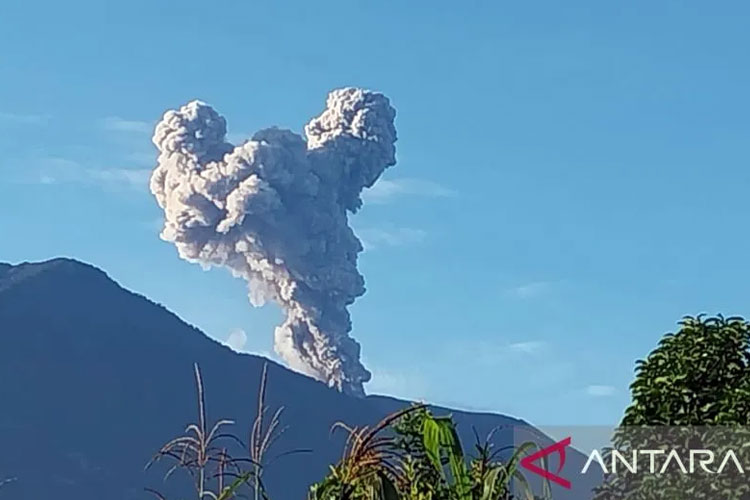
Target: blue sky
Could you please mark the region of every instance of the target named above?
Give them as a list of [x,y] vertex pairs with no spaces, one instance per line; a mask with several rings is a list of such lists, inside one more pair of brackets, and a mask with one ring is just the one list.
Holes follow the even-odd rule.
[[749,315],[747,285],[750,281],[748,219],[750,110],[747,21],[750,5],[745,2],[462,2],[353,2],[39,1],[7,0],[0,7],[0,260],[14,262],[68,255],[99,265],[124,285],[163,304],[221,341],[238,329],[246,331],[249,352],[271,352],[273,326],[282,319],[278,308],[252,309],[243,283],[220,269],[209,272],[180,260],[173,246],[158,239],[160,212],[145,183],[155,158],[149,131],[164,111],[199,97],[226,115],[232,139],[273,124],[297,130],[323,109],[326,92],[335,87],[357,85],[385,92],[397,109],[398,163],[366,197],[368,203],[351,222],[367,246],[359,261],[369,292],[352,307],[355,337],[363,344],[364,363],[375,373],[369,391],[507,413],[546,425],[617,423],[626,405],[635,360],[646,355],[682,315],[702,312]]

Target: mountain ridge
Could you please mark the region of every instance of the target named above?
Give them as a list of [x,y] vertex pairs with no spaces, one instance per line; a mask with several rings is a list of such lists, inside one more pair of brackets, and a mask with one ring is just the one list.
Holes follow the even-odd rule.
[[[281,423],[290,426],[277,444],[279,451],[302,448],[314,450],[310,455],[286,458],[283,467],[269,467],[265,477],[273,500],[304,498],[308,485],[324,476],[329,464],[339,460],[344,436],[329,436],[332,425],[339,421],[358,426],[371,424],[411,403],[387,396],[352,397],[330,389],[326,385],[259,356],[235,352],[145,296],[127,290],[97,267],[66,257],[38,263],[26,262],[14,265],[0,263],[0,399],[5,409],[0,416],[0,440],[11,453],[0,454],[0,478],[11,476],[19,479],[4,487],[18,500],[58,497],[95,500],[105,488],[113,499],[147,498],[141,493],[144,485],[167,491],[156,473],[143,474],[143,466],[164,442],[182,433],[196,415],[193,364],[201,366],[210,420],[229,418],[240,423],[235,431],[244,436],[255,414],[256,394],[263,366],[268,363],[268,406],[285,408]],[[440,413],[452,413],[467,440],[474,427],[481,436],[500,426],[496,438],[506,444],[513,442],[512,428],[529,425],[522,420],[486,412],[478,413],[434,407]],[[41,456],[48,481],[35,481]],[[182,493],[187,485],[178,482],[175,487]]]
[[[6,278],[3,271],[17,271],[18,276],[16,280],[20,282],[51,271],[56,271],[68,274],[74,271],[83,271],[100,278],[105,278],[121,290],[140,298],[152,305],[161,309],[178,320],[196,331],[209,340],[224,348],[231,349],[221,342],[207,335],[196,326],[178,314],[170,310],[165,306],[143,294],[128,289],[119,284],[117,280],[106,272],[92,264],[68,257],[57,257],[48,260],[35,262],[25,261],[15,264],[0,262],[0,292],[14,284],[11,272],[9,277],[11,282],[7,287],[5,283]],[[233,351],[242,356],[250,356],[278,366],[288,370],[294,374],[322,384],[311,377],[288,369],[281,363],[257,354]],[[394,401],[408,405],[411,401],[383,394],[367,394],[366,398],[380,398]],[[499,415],[498,413],[487,410],[464,409],[450,407],[454,410],[479,415]],[[503,416],[514,420],[520,425],[531,425],[522,419],[503,414]]]

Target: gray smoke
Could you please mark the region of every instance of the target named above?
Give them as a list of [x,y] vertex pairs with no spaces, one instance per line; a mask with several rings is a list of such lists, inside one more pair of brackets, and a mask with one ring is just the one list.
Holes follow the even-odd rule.
[[286,314],[285,322],[275,329],[275,351],[291,366],[349,394],[364,395],[363,385],[371,376],[360,362],[360,345],[350,337],[351,323],[347,307],[365,292],[364,280],[357,270],[357,256],[363,247],[349,226],[347,212],[355,213],[361,206],[360,192],[373,185],[386,168],[395,164],[395,112],[385,95],[355,88],[345,88],[330,92],[324,112],[305,126],[306,139],[290,131],[273,128],[261,130],[239,147],[226,142],[226,120],[207,104],[195,100],[176,110],[167,111],[156,127],[153,140],[159,151],[158,163],[149,186],[166,216],[161,238],[174,243],[183,259],[209,267],[221,265],[248,282],[250,303],[258,307],[268,300],[279,302]]

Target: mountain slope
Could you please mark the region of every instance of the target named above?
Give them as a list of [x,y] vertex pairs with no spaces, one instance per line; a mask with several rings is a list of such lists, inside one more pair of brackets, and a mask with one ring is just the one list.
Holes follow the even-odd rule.
[[[240,424],[233,431],[245,438],[255,413],[256,395],[264,358],[236,353],[209,338],[162,307],[119,286],[102,271],[70,259],[56,259],[48,262],[13,266],[0,263],[0,479],[14,476],[18,479],[1,490],[17,500],[48,498],[100,500],[104,491],[108,500],[144,498],[143,486],[172,491],[160,482],[161,474],[143,472],[143,466],[166,440],[181,434],[187,424],[194,421],[196,413],[192,363],[199,363],[205,380],[209,419],[231,418]],[[288,457],[266,471],[266,482],[274,500],[304,499],[308,485],[322,477],[329,464],[340,458],[341,438],[330,438],[330,426],[339,420],[351,425],[371,424],[409,403],[385,397],[354,398],[331,390],[316,381],[269,362],[268,405],[273,408],[284,405],[283,424],[289,427],[275,446],[276,451],[307,448],[313,453]],[[463,432],[470,433],[473,425],[481,435],[500,425],[499,440],[505,444],[512,442],[511,428],[525,423],[505,416],[453,412]]]

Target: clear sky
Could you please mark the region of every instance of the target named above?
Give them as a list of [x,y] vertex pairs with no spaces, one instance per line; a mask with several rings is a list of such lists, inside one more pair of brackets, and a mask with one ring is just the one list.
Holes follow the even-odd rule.
[[145,183],[156,158],[149,132],[164,111],[199,97],[226,115],[232,139],[274,124],[297,131],[323,108],[327,90],[353,84],[385,92],[397,109],[398,163],[366,197],[366,206],[351,222],[368,248],[359,258],[369,291],[353,305],[354,336],[362,343],[364,362],[375,373],[369,391],[515,415],[539,424],[616,424],[628,400],[635,359],[646,355],[683,315],[703,312],[750,315],[748,214],[750,113],[749,4],[743,1],[515,2],[285,1],[3,0],[0,13],[0,261],[16,262],[69,255],[102,267],[120,283],[163,304],[211,336],[224,341],[237,328],[246,331],[248,352],[271,352],[273,326],[282,320],[278,308],[252,309],[247,301],[244,283],[220,269],[206,272],[179,259],[173,246],[158,239],[160,212]]

